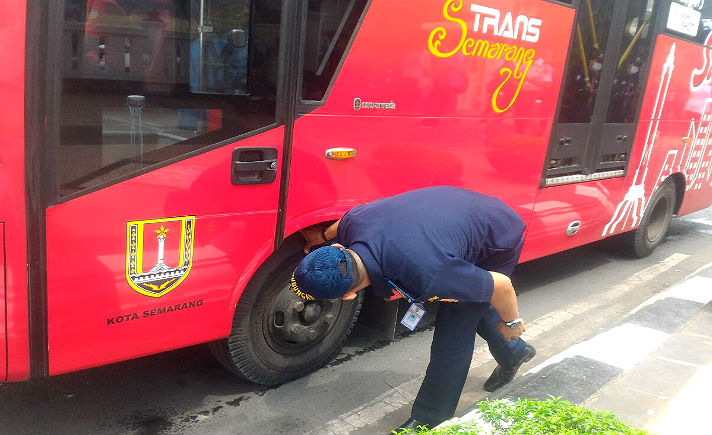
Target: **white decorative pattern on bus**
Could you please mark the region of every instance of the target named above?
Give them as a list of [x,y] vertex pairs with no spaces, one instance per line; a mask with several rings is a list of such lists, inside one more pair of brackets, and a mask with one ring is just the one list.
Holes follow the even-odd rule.
[[668,151],[660,168],[659,174],[653,187],[646,198],[645,185],[650,157],[653,150],[671,76],[674,69],[674,59],[675,45],[673,45],[663,68],[661,81],[653,111],[653,121],[649,127],[642,158],[636,171],[633,184],[629,189],[624,198],[618,205],[613,217],[604,229],[603,236],[613,234],[620,224],[620,229],[634,228],[639,222],[649,198],[658,186],[664,182],[667,177],[676,172],[682,173],[686,178],[686,191],[702,189],[706,184],[712,187],[712,98],[705,98],[701,121],[691,120],[687,136],[681,141],[686,145],[681,149],[672,149]]
[[661,117],[674,67],[675,44],[673,44],[662,70],[662,75],[652,114],[653,121],[649,126],[645,141],[643,153],[631,185],[623,199],[618,205],[614,214],[608,224],[604,227],[603,236],[614,234],[619,224],[623,230],[630,221],[630,229],[634,228],[638,223],[644,211],[648,199],[645,194],[645,182],[647,177],[649,160],[653,150]]

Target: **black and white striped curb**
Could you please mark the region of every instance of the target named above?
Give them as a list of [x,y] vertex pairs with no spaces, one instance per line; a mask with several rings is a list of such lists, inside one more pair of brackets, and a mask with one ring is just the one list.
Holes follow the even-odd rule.
[[[712,300],[712,268],[708,268],[699,274],[649,299],[628,313],[618,325],[587,340],[574,345],[533,368],[496,394],[498,398],[516,399],[520,397],[544,399],[554,396],[579,404],[583,403],[618,376],[633,368],[669,340],[676,331],[693,317]],[[476,410],[442,425],[480,419]]]

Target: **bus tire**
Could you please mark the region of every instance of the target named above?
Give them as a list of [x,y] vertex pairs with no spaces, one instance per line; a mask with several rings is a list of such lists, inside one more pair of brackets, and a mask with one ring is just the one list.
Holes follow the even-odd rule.
[[283,247],[259,269],[245,289],[236,307],[230,335],[226,338],[209,344],[213,353],[223,366],[240,377],[261,385],[272,386],[281,384],[309,373],[321,367],[337,355],[344,341],[350,332],[359,314],[363,298],[363,291],[355,300],[304,301],[292,292],[289,285],[292,271],[303,257],[303,241],[297,237],[286,241]]
[[629,237],[632,241],[630,246],[631,252],[635,257],[642,258],[650,255],[659,244],[663,241],[668,229],[673,214],[676,201],[676,189],[674,183],[667,179],[656,191],[650,200],[646,208],[638,228],[630,233]]

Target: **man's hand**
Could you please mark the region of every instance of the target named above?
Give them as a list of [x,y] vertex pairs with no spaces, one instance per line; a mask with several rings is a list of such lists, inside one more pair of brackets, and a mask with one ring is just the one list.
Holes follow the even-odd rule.
[[306,241],[304,251],[307,255],[309,253],[312,247],[326,243],[330,240],[335,239],[338,235],[338,228],[340,221],[340,219],[325,227],[321,224],[317,224],[300,230],[300,232]]
[[322,237],[322,233],[321,228],[317,227],[308,227],[299,231],[305,240],[305,244],[304,251],[307,255],[310,252],[312,247],[319,245],[325,242],[324,238]]
[[514,329],[507,327],[501,320],[498,324],[498,328],[504,337],[506,341],[510,341],[519,338],[526,329],[523,320],[519,327]]

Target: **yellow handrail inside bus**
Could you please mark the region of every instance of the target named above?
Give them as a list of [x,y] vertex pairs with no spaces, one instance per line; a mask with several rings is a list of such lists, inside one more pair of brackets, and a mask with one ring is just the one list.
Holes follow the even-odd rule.
[[581,60],[583,69],[585,82],[589,88],[591,83],[590,81],[590,77],[587,62],[585,50],[582,39],[581,30],[579,25],[577,23],[576,30],[576,35],[578,42],[578,46],[580,53]]
[[590,0],[585,0],[588,8],[588,13],[590,24],[593,42],[593,46],[596,50],[600,50],[599,40],[598,42],[596,27],[595,23],[591,4]]
[[633,48],[639,39],[641,35],[645,28],[649,25],[649,21],[645,21],[635,35],[622,55],[618,63],[618,68],[619,70],[627,58],[630,54]]

